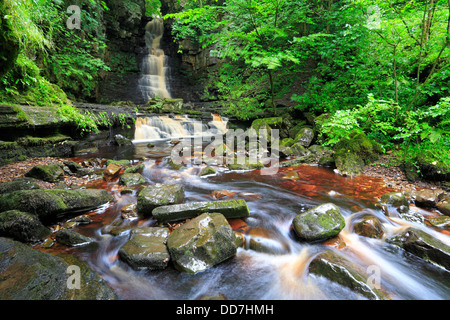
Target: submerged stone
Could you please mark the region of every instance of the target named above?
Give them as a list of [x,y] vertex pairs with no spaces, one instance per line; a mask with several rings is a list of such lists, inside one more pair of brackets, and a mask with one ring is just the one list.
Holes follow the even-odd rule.
[[246,201],[241,199],[239,200],[227,200],[203,202],[193,202],[159,207],[154,209],[152,213],[154,218],[158,220],[161,223],[184,220],[195,217],[208,212],[217,212],[223,214],[227,219],[248,217],[250,214]]
[[335,205],[331,203],[327,203],[315,207],[295,217],[293,221],[293,227],[295,232],[300,239],[308,241],[315,241],[324,240],[337,235],[345,226],[345,222],[344,218],[341,214],[339,208]]
[[128,264],[134,269],[138,270],[142,269],[155,270],[161,270],[167,267],[170,257],[166,244],[169,233],[169,228],[151,227],[135,228],[131,233],[130,238],[119,250],[119,255],[120,259]]
[[174,184],[169,185],[163,184],[156,184],[147,187],[142,190],[139,194],[137,200],[137,205],[138,213],[142,216],[150,216],[156,207],[169,205],[176,204],[180,203],[184,201],[185,197],[184,187],[182,185]]
[[226,260],[233,257],[237,251],[234,233],[226,218],[221,213],[205,213],[176,228],[169,236],[167,243],[171,258],[176,268],[181,271],[189,273],[196,273],[205,270]]

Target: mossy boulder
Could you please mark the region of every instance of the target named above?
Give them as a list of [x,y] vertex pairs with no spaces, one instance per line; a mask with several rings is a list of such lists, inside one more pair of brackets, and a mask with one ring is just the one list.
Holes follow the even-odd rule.
[[203,168],[202,168],[199,174],[201,176],[211,175],[216,174],[216,172],[212,167],[208,166],[207,166]]
[[129,240],[120,248],[119,253],[120,259],[130,265],[133,269],[138,270],[146,269],[149,270],[161,270],[167,267],[170,257],[166,244],[170,232],[168,228],[156,227],[143,227],[141,228],[137,228],[131,231]]
[[386,241],[397,246],[410,253],[423,259],[437,264],[449,270],[450,270],[450,246],[422,230],[410,227],[399,234],[389,238]]
[[402,206],[409,206],[409,202],[405,195],[403,193],[399,192],[389,192],[391,193],[386,193],[381,196],[380,199],[381,203],[382,203],[393,206],[393,207],[398,208]]
[[25,174],[26,177],[29,177],[49,182],[54,182],[58,180],[64,176],[64,172],[61,167],[57,164],[51,164],[49,165],[39,165],[34,167]]
[[270,117],[272,118],[267,118],[257,119],[252,122],[251,127],[252,128],[256,130],[257,132],[262,128],[267,128],[267,126],[271,129],[281,129],[283,122],[283,118],[281,117]]
[[126,169],[125,168],[124,174],[131,173],[138,173],[142,174],[145,168],[145,166],[144,164],[141,164],[137,165],[130,167]]
[[311,153],[302,143],[298,142],[296,142],[290,147],[292,151],[292,154],[296,156],[306,156],[311,154]]
[[335,204],[327,203],[315,207],[303,213],[296,216],[293,221],[293,228],[296,234],[301,240],[312,241],[317,241],[324,240],[336,236],[345,226],[345,218],[341,215],[340,210]]
[[192,202],[159,207],[154,209],[152,212],[153,217],[158,220],[158,222],[162,223],[174,221],[178,221],[192,218],[208,212],[217,212],[223,214],[227,219],[238,218],[244,218],[251,215],[245,200],[240,199],[238,200],[226,200],[216,201],[196,202]]
[[306,148],[310,146],[314,138],[314,132],[312,128],[305,126],[306,127],[302,127],[297,133],[294,139],[294,141],[295,141],[304,147],[306,147]]
[[183,185],[173,184],[156,184],[147,187],[142,190],[138,195],[137,200],[137,208],[139,215],[146,217],[152,215],[152,211],[156,208],[160,206],[165,206],[169,205],[178,204],[184,201],[185,197],[185,193]]
[[176,268],[181,271],[189,273],[196,273],[205,270],[226,260],[231,258],[236,254],[237,250],[234,233],[226,218],[221,213],[205,213],[176,228],[170,235],[167,242],[167,246],[172,260]]
[[249,157],[236,157],[233,159],[228,161],[227,166],[229,170],[251,170],[260,169],[264,168],[264,165],[260,162],[256,160],[257,161],[255,161]]
[[0,195],[0,212],[4,211],[17,210],[29,213],[38,216],[42,222],[52,221],[61,219],[72,213],[91,210],[109,202],[115,199],[106,190],[100,189],[88,189],[70,190],[54,189],[52,190],[26,190],[16,191],[11,193]]
[[23,178],[17,178],[11,181],[0,184],[0,194],[8,193],[21,190],[26,190],[41,189],[41,188],[38,184],[36,179],[32,178],[28,178],[27,177]]
[[341,149],[334,154],[335,165],[340,174],[352,177],[360,175],[364,170],[365,165],[364,161],[358,154],[347,151],[345,149]]
[[373,300],[384,300],[388,298],[376,288],[372,285],[369,285],[370,280],[367,274],[355,268],[354,264],[338,253],[328,250],[321,253],[312,260],[309,266],[309,272],[326,278],[343,286],[346,287],[368,299]]
[[378,143],[369,139],[363,132],[357,132],[350,134],[348,138],[344,138],[339,141],[334,148],[337,153],[351,153],[357,155],[361,159],[367,164],[372,162],[376,160],[382,151],[382,146]]
[[130,187],[131,186],[141,185],[147,183],[147,180],[139,173],[124,173],[119,179],[119,184],[122,185]]
[[0,212],[0,236],[9,237],[15,240],[23,242],[35,242],[40,241],[49,236],[51,233],[50,229],[46,228],[36,216],[34,215],[16,210],[10,210],[12,211]]
[[[117,299],[117,295],[111,290],[103,279],[96,273],[92,272],[86,264],[73,255],[62,254],[60,255],[54,255],[33,249],[28,245],[9,239],[0,237],[0,280],[0,300],[104,300]],[[71,284],[70,279],[69,266],[74,266],[79,268],[81,281],[79,289],[68,289],[68,283]]]

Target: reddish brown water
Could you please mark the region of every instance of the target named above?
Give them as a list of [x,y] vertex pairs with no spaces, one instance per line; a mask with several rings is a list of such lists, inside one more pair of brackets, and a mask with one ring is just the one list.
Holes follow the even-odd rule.
[[[221,264],[194,275],[180,273],[170,266],[165,271],[134,271],[118,259],[118,250],[127,240],[129,231],[113,237],[108,231],[123,220],[120,215],[122,206],[135,202],[138,190],[128,195],[121,195],[117,180],[106,182],[101,179],[89,183],[88,188],[103,188],[114,194],[115,202],[86,214],[95,222],[89,225],[76,227],[75,230],[95,239],[95,243],[89,246],[69,249],[55,243],[52,248],[42,250],[70,252],[79,256],[103,277],[122,299],[196,299],[204,295],[223,294],[229,299],[361,299],[360,295],[331,281],[308,274],[308,265],[315,255],[327,249],[337,250],[362,271],[374,265],[380,270],[382,290],[392,299],[450,299],[450,277],[447,271],[409,255],[387,244],[382,240],[361,237],[351,232],[352,218],[363,213],[371,213],[379,218],[390,235],[412,224],[440,236],[440,240],[450,243],[450,236],[424,225],[417,225],[398,218],[389,218],[375,205],[379,196],[393,190],[385,186],[381,180],[363,176],[352,178],[343,177],[326,168],[304,165],[293,168],[281,168],[276,175],[262,175],[260,171],[236,172],[220,169],[216,175],[203,178],[198,177],[199,167],[191,166],[184,170],[176,171],[166,168],[164,159],[157,158],[144,160],[145,169],[143,174],[150,184],[159,183],[179,183],[185,187],[187,201],[202,201],[233,198],[246,200],[251,213],[250,218],[229,220],[233,229],[246,235],[247,247],[239,249],[235,257]],[[299,242],[291,233],[291,224],[294,217],[314,206],[331,201],[340,207],[347,225],[339,236],[323,243],[311,244]],[[149,219],[126,222],[120,227],[153,226],[156,221]],[[250,245],[252,241],[264,244],[271,252],[256,249]],[[412,207],[411,209],[426,215],[431,213]],[[165,152],[158,148],[155,152],[156,157]],[[136,160],[142,156],[135,153]]]

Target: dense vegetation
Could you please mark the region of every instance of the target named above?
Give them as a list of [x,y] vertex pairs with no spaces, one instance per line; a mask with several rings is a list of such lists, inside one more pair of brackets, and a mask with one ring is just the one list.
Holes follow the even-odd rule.
[[244,119],[250,119],[270,110],[273,115],[277,114],[277,100],[289,96],[295,109],[321,116],[321,134],[323,144],[333,146],[340,140],[357,132],[363,132],[383,145],[384,149],[394,153],[397,165],[402,165],[411,173],[416,173],[431,163],[438,166],[441,171],[450,172],[450,0],[393,1],[278,0],[225,1],[190,1],[179,12],[167,15],[165,19],[174,19],[174,33],[176,38],[187,38],[198,42],[205,48],[213,48],[212,53],[227,60],[213,81],[223,100],[228,100],[230,114],[237,114]]
[[[228,112],[244,120],[296,111],[319,116],[321,143],[332,147],[341,139],[360,132],[381,143],[385,151],[393,153],[396,164],[404,166],[409,172],[416,173],[431,164],[446,172],[450,170],[450,0],[385,1],[381,0],[204,0],[176,1],[164,1],[179,9],[163,17],[172,23],[174,41],[188,39],[208,49],[222,61],[218,72],[210,74],[209,85],[215,89],[216,98],[226,104]],[[91,115],[80,115],[69,100],[95,100],[95,93],[102,74],[113,68],[114,60],[118,63],[127,59],[109,56],[106,24],[113,25],[124,6],[139,8],[139,1],[91,0],[5,0],[0,3],[0,99],[2,103],[39,105],[58,104],[63,115],[78,122],[86,131],[95,129],[97,120]],[[82,29],[70,30],[65,23],[73,13],[66,11],[73,2],[81,7]],[[157,0],[141,0],[149,15],[158,12],[161,3]]]

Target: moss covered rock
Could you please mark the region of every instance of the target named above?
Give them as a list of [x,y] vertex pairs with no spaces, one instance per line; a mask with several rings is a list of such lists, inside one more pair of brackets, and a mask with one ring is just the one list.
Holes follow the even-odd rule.
[[167,245],[172,260],[176,268],[181,271],[189,273],[197,273],[231,258],[235,255],[237,250],[234,233],[226,218],[221,213],[204,213],[179,227],[172,232],[168,238]]
[[343,149],[341,149],[335,153],[334,157],[336,169],[343,175],[352,177],[360,175],[364,170],[365,165],[364,160],[355,153],[350,152]]
[[309,272],[324,277],[345,287],[346,287],[368,299],[373,300],[383,300],[388,298],[374,286],[369,285],[370,281],[368,275],[355,268],[353,263],[337,253],[330,250],[321,253],[312,260],[309,266]]
[[295,217],[293,221],[293,228],[296,234],[300,239],[308,241],[315,241],[324,240],[337,235],[345,226],[345,220],[337,206],[331,203],[327,203],[315,207]]
[[184,187],[180,185],[174,184],[157,184],[146,187],[138,194],[137,203],[137,208],[139,215],[146,217],[147,216],[151,216],[154,209],[160,206],[165,206],[169,205],[176,204],[183,202],[185,198],[185,194]]
[[119,182],[120,185],[124,185],[129,187],[132,186],[141,185],[147,183],[147,180],[139,173],[125,173],[120,177]]
[[312,128],[305,126],[306,127],[302,127],[297,133],[294,139],[294,141],[295,141],[306,148],[310,146],[314,138],[314,132]]
[[335,149],[336,153],[350,153],[355,154],[367,164],[372,162],[377,159],[380,153],[382,153],[382,148],[380,144],[376,142],[371,140],[362,132],[353,133],[347,138],[342,139],[336,144]]
[[42,240],[51,234],[50,229],[46,228],[35,215],[34,215],[16,210],[13,210],[0,213],[0,236],[9,237],[15,240],[23,242],[36,242]]
[[153,217],[162,223],[167,222],[184,220],[195,217],[208,212],[217,212],[223,214],[227,219],[236,218],[244,218],[250,216],[250,213],[247,204],[245,200],[224,200],[220,201],[198,202],[194,202],[165,206],[163,206],[156,208],[152,211]]
[[355,233],[365,237],[379,239],[383,237],[385,231],[383,226],[379,219],[375,216],[371,215],[366,215],[353,222],[353,230]]
[[17,178],[9,182],[7,182],[0,184],[0,194],[13,192],[15,191],[22,190],[26,190],[41,189],[41,188],[37,183],[36,179],[32,178],[28,178],[24,177],[26,178]]
[[153,270],[161,270],[167,267],[170,257],[166,244],[169,233],[169,228],[151,227],[143,227],[141,228],[136,228],[131,232],[129,240],[120,248],[119,253],[120,259],[130,265],[133,269],[138,270],[144,269]]
[[438,239],[427,233],[425,231],[414,228],[409,228],[397,235],[389,238],[386,241],[399,247],[410,253],[423,259],[440,265],[450,271],[450,247]]
[[39,165],[34,167],[24,175],[27,177],[29,177],[49,182],[54,182],[64,176],[64,172],[61,167],[57,164],[52,164],[48,165]]
[[0,211],[17,210],[30,213],[39,217],[42,222],[58,220],[72,213],[91,210],[109,202],[115,199],[106,190],[98,189],[90,189],[70,190],[54,189],[52,190],[27,190],[17,191],[7,194],[0,195]]
[[55,239],[58,243],[71,247],[79,246],[88,244],[92,242],[93,241],[92,239],[81,234],[77,232],[67,229],[61,229],[56,235]]

